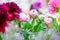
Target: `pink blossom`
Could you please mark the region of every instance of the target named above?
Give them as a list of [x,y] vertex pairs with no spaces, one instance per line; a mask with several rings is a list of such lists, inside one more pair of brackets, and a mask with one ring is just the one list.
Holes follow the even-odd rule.
[[38,12],[34,9],[32,9],[29,14],[31,17],[37,17],[38,16]]
[[28,16],[24,13],[20,13],[19,15],[19,17],[20,15],[19,20],[23,22],[28,20]]
[[47,25],[52,23],[52,19],[47,17],[44,18],[44,23],[47,24]]
[[56,11],[56,7],[60,8],[60,0],[50,0],[48,4],[50,11],[50,13],[54,14]]

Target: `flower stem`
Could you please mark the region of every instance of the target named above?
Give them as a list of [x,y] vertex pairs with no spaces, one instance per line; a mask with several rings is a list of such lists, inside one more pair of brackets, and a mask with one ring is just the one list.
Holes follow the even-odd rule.
[[0,40],[3,40],[2,37],[1,33],[0,36]]

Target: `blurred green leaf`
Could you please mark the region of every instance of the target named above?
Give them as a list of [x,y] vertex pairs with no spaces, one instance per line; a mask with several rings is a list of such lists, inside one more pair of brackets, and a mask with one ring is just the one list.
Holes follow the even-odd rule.
[[44,25],[43,20],[43,18],[39,19],[38,20],[38,21],[35,27],[34,28],[34,32],[38,32],[43,29]]
[[23,31],[22,32],[23,37],[24,35],[24,40],[29,40],[29,33],[25,30]]
[[29,29],[33,27],[32,26],[28,21],[23,25],[25,29]]
[[0,36],[0,40],[3,40],[1,36],[1,33]]
[[15,18],[14,23],[18,24],[19,27],[21,27],[21,21],[20,21],[16,19]]
[[60,33],[60,24],[59,26],[56,20],[53,20],[52,25],[58,33],[59,31]]
[[41,18],[38,18],[36,21],[37,23],[35,27],[34,28],[34,32],[38,32],[43,29],[44,25],[43,20],[45,19]]
[[36,23],[40,23],[44,22],[44,18],[37,18],[36,21]]
[[33,27],[35,23],[35,19],[33,19],[31,23],[31,24]]

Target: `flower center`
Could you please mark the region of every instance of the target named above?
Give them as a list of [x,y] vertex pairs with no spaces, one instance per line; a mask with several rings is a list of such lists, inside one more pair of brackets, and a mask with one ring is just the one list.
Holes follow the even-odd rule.
[[60,22],[60,17],[58,17],[58,22]]
[[35,12],[33,9],[33,14]]

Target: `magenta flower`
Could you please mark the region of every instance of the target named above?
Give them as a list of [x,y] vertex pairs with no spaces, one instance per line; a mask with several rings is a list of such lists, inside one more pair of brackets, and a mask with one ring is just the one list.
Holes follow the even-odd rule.
[[60,8],[60,0],[50,0],[48,4],[51,15],[52,14],[56,13],[56,9],[57,7]]
[[9,12],[12,13],[16,12],[19,13],[22,11],[20,7],[19,9],[19,6],[15,3],[13,2],[10,2],[6,3],[6,4],[9,9]]
[[19,8],[19,7],[16,3],[12,2],[8,2],[7,4],[6,2],[6,5],[9,9],[8,14],[8,18],[6,18],[10,21],[11,21],[16,17],[17,19],[17,15],[18,16],[20,12],[22,12],[21,8]]
[[5,32],[5,28],[7,20],[7,14],[8,10],[9,10],[7,6],[3,4],[1,5],[0,3],[0,32],[4,32],[3,33]]
[[5,32],[5,28],[7,21],[11,21],[14,20],[15,16],[17,19],[17,15],[18,17],[20,12],[21,12],[21,8],[19,8],[19,7],[16,3],[12,2],[10,2],[6,3],[0,4],[0,32],[4,32],[3,33]]
[[42,3],[37,1],[32,4],[32,9],[36,9],[37,11],[37,9],[42,7]]
[[7,13],[7,20],[10,21],[14,20],[14,15],[9,13]]

